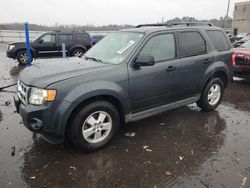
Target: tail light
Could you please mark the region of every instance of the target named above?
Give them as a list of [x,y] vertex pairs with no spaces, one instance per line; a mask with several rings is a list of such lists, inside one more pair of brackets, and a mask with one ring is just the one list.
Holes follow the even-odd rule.
[[93,46],[92,41],[90,39],[89,48],[91,48]]
[[234,67],[236,64],[236,54],[234,52],[232,55],[232,66]]

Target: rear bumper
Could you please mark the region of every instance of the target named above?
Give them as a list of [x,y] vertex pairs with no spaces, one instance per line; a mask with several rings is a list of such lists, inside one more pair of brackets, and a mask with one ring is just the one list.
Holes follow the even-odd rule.
[[236,66],[234,70],[234,76],[244,78],[250,78],[250,66]]

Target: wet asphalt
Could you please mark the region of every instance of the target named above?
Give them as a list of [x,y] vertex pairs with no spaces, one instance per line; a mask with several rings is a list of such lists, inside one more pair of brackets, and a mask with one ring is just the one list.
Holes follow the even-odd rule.
[[[170,187],[176,188],[189,187],[207,188],[211,187],[220,188],[250,188],[250,81],[236,78],[234,82],[227,88],[222,104],[214,111],[209,113],[200,111],[195,104],[177,109],[143,120],[128,124],[124,127],[110,145],[101,151],[89,154],[78,152],[67,143],[60,145],[51,145],[39,138],[33,138],[33,134],[23,126],[20,116],[16,113],[12,99],[16,87],[10,87],[0,92],[0,187],[86,187],[92,188],[119,187],[123,188]],[[15,83],[19,73],[22,69],[12,60],[5,57],[6,44],[0,44],[0,87]]]

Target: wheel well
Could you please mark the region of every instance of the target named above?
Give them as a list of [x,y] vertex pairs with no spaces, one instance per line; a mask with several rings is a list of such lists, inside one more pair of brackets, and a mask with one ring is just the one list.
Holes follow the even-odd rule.
[[[17,56],[17,54],[22,51],[26,51],[26,49],[24,47],[23,49],[19,49],[16,53],[16,58]],[[32,49],[30,50],[31,52],[32,57],[34,57],[34,53]]]
[[78,112],[85,106],[91,103],[98,101],[105,101],[109,102],[115,106],[118,111],[119,114],[121,119],[121,123],[122,125],[125,121],[124,113],[124,109],[123,109],[122,105],[119,100],[112,96],[106,95],[98,95],[100,96],[95,96],[85,100],[76,106],[74,110],[71,112],[70,116],[67,121],[66,128],[65,134],[66,133],[67,133],[69,129],[70,125],[70,124],[73,120]]
[[225,89],[227,87],[228,83],[228,79],[227,74],[223,71],[218,71],[216,72],[211,76],[209,78],[205,85],[205,87],[208,83],[209,82],[214,78],[219,78],[223,81]]

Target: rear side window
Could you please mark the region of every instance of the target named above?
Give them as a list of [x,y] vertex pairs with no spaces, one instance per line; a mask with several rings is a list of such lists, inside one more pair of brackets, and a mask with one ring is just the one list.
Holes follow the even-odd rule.
[[199,32],[193,31],[189,31],[191,32],[183,32],[179,33],[179,41],[180,51],[181,57],[188,57],[192,56],[199,55],[206,53],[206,43],[204,39]]
[[143,48],[141,51],[141,54],[146,54],[154,56],[155,62],[159,62],[168,60],[173,59],[174,59],[176,55],[175,48],[175,44],[174,35],[172,34],[161,34],[163,35],[158,35],[151,38]]
[[76,40],[79,41],[89,41],[90,39],[89,35],[84,33],[80,33],[76,34]]
[[69,42],[73,40],[73,36],[69,34],[59,34],[59,40],[62,42]]
[[206,31],[207,35],[208,35],[217,51],[220,51],[218,52],[229,50],[230,48],[229,44],[224,34],[220,31],[215,31],[209,30],[211,31]]

